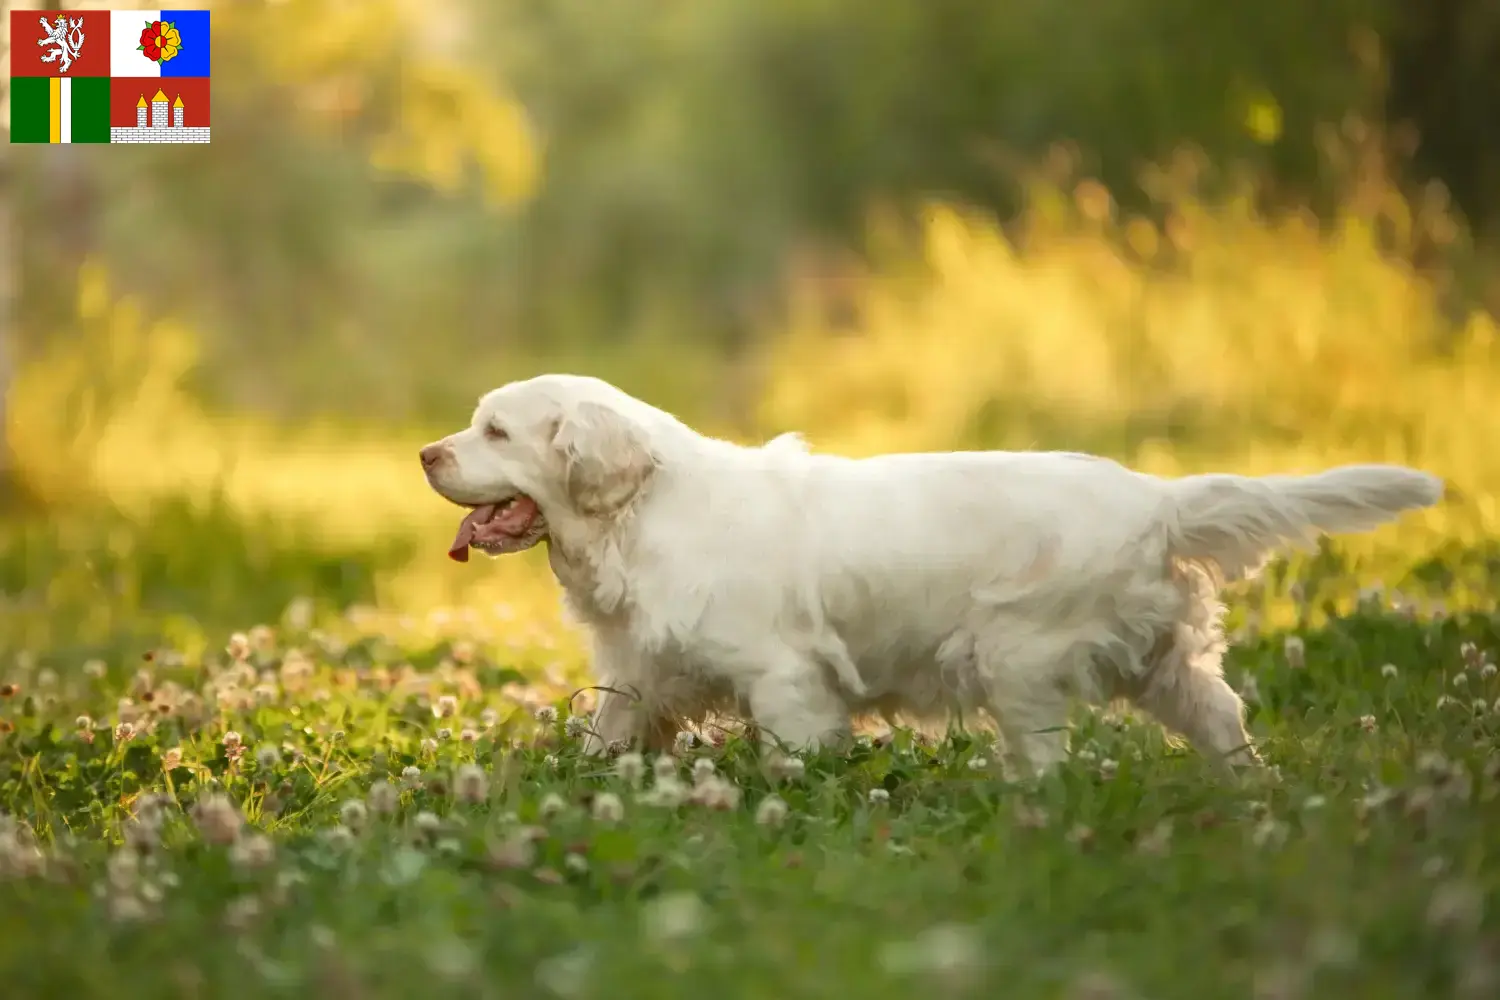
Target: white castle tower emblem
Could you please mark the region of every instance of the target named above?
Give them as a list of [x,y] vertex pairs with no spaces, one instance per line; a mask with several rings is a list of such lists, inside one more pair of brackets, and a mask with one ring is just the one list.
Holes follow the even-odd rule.
[[210,128],[206,126],[185,126],[185,104],[180,93],[171,101],[159,88],[149,100],[142,92],[136,105],[136,118],[134,127],[111,127],[111,143],[206,143],[210,141]]

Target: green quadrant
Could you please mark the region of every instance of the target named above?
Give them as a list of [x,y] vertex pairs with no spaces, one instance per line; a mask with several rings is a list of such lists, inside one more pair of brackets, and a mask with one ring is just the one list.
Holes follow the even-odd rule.
[[110,139],[110,78],[105,77],[74,78],[72,85],[72,142],[77,143],[108,143]]
[[48,143],[50,138],[49,79],[45,77],[11,77],[10,85],[11,141],[15,143]]

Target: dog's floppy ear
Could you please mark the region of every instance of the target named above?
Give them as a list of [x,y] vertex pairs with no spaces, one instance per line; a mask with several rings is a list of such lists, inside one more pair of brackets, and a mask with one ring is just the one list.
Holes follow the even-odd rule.
[[563,460],[565,489],[578,512],[589,515],[609,515],[626,506],[645,485],[657,467],[658,458],[650,447],[644,430],[625,416],[606,406],[590,402],[581,402],[568,409],[558,422],[551,442]]

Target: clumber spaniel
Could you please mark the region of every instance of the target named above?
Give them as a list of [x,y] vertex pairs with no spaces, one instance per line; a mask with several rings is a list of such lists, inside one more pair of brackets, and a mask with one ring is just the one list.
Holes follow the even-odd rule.
[[449,501],[469,507],[449,554],[463,561],[471,548],[499,556],[547,541],[549,559],[573,615],[590,629],[600,695],[587,748],[597,753],[616,741],[669,738],[677,722],[719,712],[738,714],[791,747],[811,747],[845,738],[853,715],[874,711],[930,718],[982,710],[995,718],[1014,763],[1038,773],[1065,758],[1068,701],[1127,699],[1207,753],[1235,764],[1257,759],[1242,721],[1243,702],[1222,677],[1221,586],[1255,571],[1272,550],[1329,532],[1363,531],[1440,499],[1444,484],[1429,474],[1397,466],[1356,465],[1304,476],[1199,475],[1170,480],[1132,471],[1110,460],[1073,453],[995,452],[899,454],[860,459],[810,453],[794,435],[751,448],[703,436],[670,415],[594,378],[552,374],[506,385],[481,399],[469,427],[421,449],[429,484]]

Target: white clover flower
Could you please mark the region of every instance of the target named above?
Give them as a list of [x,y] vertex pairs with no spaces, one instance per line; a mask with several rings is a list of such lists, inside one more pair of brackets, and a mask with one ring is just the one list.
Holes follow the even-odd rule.
[[614,769],[617,776],[622,780],[633,787],[638,787],[644,778],[645,772],[645,762],[641,753],[631,752],[621,755],[615,762]]
[[768,757],[766,764],[767,770],[774,779],[782,781],[799,780],[805,774],[805,764],[803,760],[797,757],[784,754],[779,751],[772,751]]
[[977,932],[971,927],[952,924],[944,924],[927,929],[911,941],[891,943],[881,951],[881,962],[887,971],[894,974],[923,976],[934,975],[947,979],[961,979],[974,973],[983,963],[983,947]]
[[1419,771],[1425,775],[1432,777],[1442,777],[1450,773],[1451,766],[1448,760],[1440,751],[1432,750],[1424,750],[1417,755],[1416,764]]
[[544,705],[536,709],[535,714],[535,720],[544,725],[550,725],[556,722],[558,715],[557,710],[554,706],[548,705]]
[[1436,887],[1430,900],[1426,916],[1429,927],[1468,934],[1476,930],[1483,920],[1485,899],[1480,887],[1464,882],[1451,881]]
[[473,764],[468,764],[458,769],[455,780],[455,789],[457,797],[460,801],[469,804],[478,804],[488,797],[488,779],[483,769]]
[[275,847],[270,838],[259,832],[254,832],[235,841],[229,852],[230,861],[236,867],[247,871],[264,869],[271,865],[275,857]]
[[1272,818],[1268,817],[1259,822],[1252,830],[1251,839],[1253,844],[1258,848],[1273,849],[1280,846],[1285,840],[1287,835],[1287,829],[1286,825]]
[[688,787],[675,776],[658,777],[651,789],[639,796],[639,800],[646,805],[663,808],[675,808],[687,800]]
[[390,781],[382,780],[372,784],[367,795],[367,805],[370,811],[379,816],[389,816],[395,812],[399,803],[399,791]]
[[354,831],[362,830],[367,820],[367,807],[363,801],[356,799],[351,799],[344,802],[340,808],[340,814],[341,822],[347,827]]
[[248,636],[240,631],[231,635],[225,652],[236,662],[243,662],[248,659],[251,653],[251,644]]
[[889,792],[883,788],[872,788],[868,794],[868,799],[871,804],[882,804],[888,802],[890,797]]
[[238,836],[243,823],[243,819],[234,803],[226,796],[220,793],[209,793],[197,802],[192,809],[192,816],[203,838],[210,843],[224,845],[232,843]]
[[342,825],[335,825],[322,831],[322,838],[329,846],[339,850],[348,849],[355,841],[355,833],[347,827]]
[[1137,841],[1136,847],[1138,851],[1149,856],[1162,856],[1168,853],[1174,829],[1170,819],[1163,819]]
[[687,892],[674,892],[656,897],[647,903],[642,912],[643,928],[648,937],[660,944],[672,944],[702,932],[706,925],[707,912],[700,899],[694,894]]
[[1261,695],[1256,677],[1248,673],[1242,676],[1240,692],[1242,699],[1249,704],[1259,704],[1261,700]]
[[690,800],[696,804],[713,810],[728,811],[738,807],[742,792],[734,783],[716,775],[711,775],[696,784],[690,794]]
[[620,822],[624,816],[624,807],[620,798],[612,793],[604,792],[595,796],[592,805],[592,815],[595,820],[602,823],[611,824]]
[[785,801],[775,795],[768,795],[760,801],[756,809],[755,820],[758,825],[771,828],[778,828],[783,825],[787,817],[789,809]]

